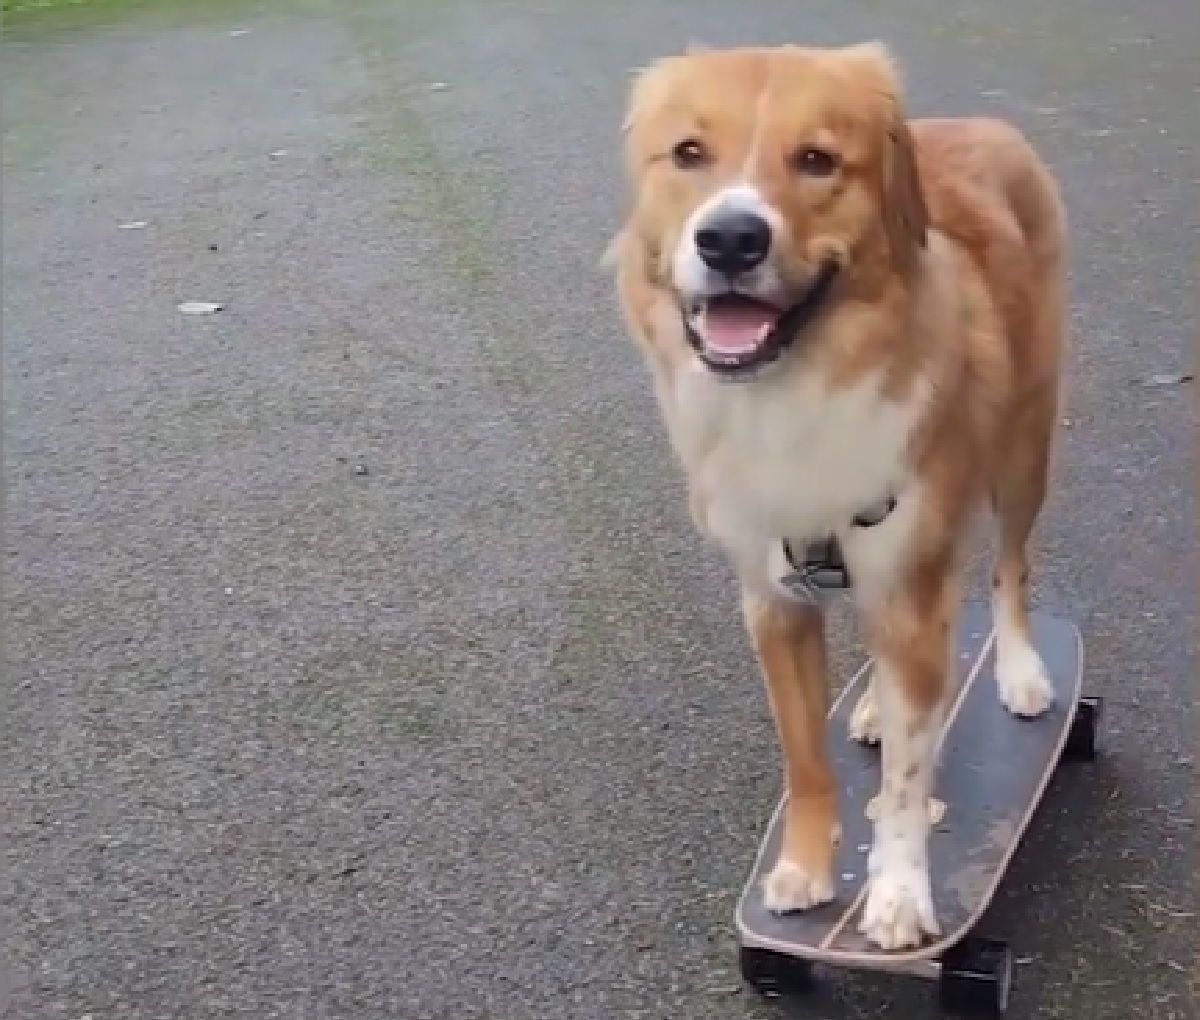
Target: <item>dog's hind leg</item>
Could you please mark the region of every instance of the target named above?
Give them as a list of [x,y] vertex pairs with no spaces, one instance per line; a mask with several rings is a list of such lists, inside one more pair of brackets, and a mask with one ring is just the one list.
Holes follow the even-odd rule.
[[828,753],[827,715],[830,701],[823,618],[818,608],[747,591],[742,598],[746,622],[766,683],[785,762],[788,797],[783,841],[779,859],[765,881],[764,900],[768,909],[780,913],[814,907],[834,898],[833,865],[836,844],[840,834],[836,785]]
[[993,615],[996,632],[996,670],[999,698],[1013,714],[1024,717],[1038,717],[1050,707],[1053,699],[1053,688],[1033,641],[1029,617],[1030,572],[1029,539],[1046,496],[1049,461],[1057,415],[1055,394],[1051,391],[1025,403],[1018,414],[999,464],[991,498],[999,522],[1000,550],[993,581]]
[[[1031,262],[1017,299],[1009,302],[1005,325],[1012,362],[1012,403],[1002,420],[991,494],[1000,532],[1000,551],[993,582],[993,613],[996,635],[996,670],[999,698],[1015,716],[1037,717],[1053,703],[1053,689],[1032,638],[1029,616],[1030,570],[1028,542],[1045,500],[1058,416],[1058,391],[1066,339],[1066,218],[1053,182],[1044,167],[1038,167],[1015,179],[1021,186],[1010,195]],[[1038,162],[1029,152],[1031,167]]]

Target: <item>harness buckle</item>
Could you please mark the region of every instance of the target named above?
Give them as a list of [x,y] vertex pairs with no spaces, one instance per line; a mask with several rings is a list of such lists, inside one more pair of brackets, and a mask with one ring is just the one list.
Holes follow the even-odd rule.
[[821,541],[810,544],[805,550],[804,561],[798,563],[789,542],[783,541],[784,556],[794,572],[781,579],[783,584],[794,593],[810,601],[816,601],[823,592],[850,588],[850,577],[837,539],[831,536]]
[[[782,543],[784,555],[793,572],[780,580],[793,594],[815,603],[823,593],[833,590],[845,590],[853,586],[838,539],[832,535],[826,538],[809,544],[805,549],[803,561],[798,563],[790,542],[785,538]],[[883,522],[897,506],[895,496],[889,496],[886,500],[856,515],[852,520],[853,526],[861,528],[873,527]]]

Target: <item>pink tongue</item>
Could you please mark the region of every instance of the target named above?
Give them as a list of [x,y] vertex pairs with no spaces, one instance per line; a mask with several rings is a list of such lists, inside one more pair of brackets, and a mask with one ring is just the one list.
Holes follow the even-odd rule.
[[765,337],[777,318],[777,313],[767,307],[749,302],[743,304],[711,306],[705,311],[704,330],[705,340],[710,347],[726,353],[743,353],[754,350]]

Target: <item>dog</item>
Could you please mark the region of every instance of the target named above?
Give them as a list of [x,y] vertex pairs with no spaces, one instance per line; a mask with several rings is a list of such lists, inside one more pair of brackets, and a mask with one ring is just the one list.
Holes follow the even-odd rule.
[[1067,219],[1056,177],[1015,126],[990,118],[908,119],[899,66],[882,42],[841,47],[695,48],[652,64],[636,74],[622,127],[628,210],[608,253],[625,325],[647,363],[671,445],[686,474],[695,524],[728,558],[740,583],[745,624],[765,682],[785,764],[787,797],[782,848],[763,885],[766,905],[776,913],[810,909],[834,898],[833,863],[842,828],[826,733],[830,694],[821,603],[788,583],[787,552],[834,540],[842,558],[873,662],[871,679],[852,714],[851,738],[882,745],[882,772],[860,929],[881,950],[915,949],[940,932],[930,888],[928,812],[937,746],[951,691],[962,551],[969,522],[990,503],[1000,532],[992,595],[998,697],[1016,717],[1038,717],[1052,705],[1053,690],[1030,635],[1028,540],[1046,496],[1057,421],[1066,327]]

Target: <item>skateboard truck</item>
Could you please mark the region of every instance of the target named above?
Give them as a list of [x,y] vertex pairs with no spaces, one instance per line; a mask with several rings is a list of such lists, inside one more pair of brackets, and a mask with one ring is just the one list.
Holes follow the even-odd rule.
[[939,988],[939,1004],[944,1012],[962,1016],[1003,1017],[1007,1009],[1013,969],[1013,956],[1007,943],[974,936],[963,939],[943,954],[940,963]]
[[[924,970],[927,976],[937,979],[939,1007],[947,1015],[994,1020],[1004,1017],[1008,1007],[1013,971],[1013,956],[1008,943],[971,935],[963,939],[944,953],[940,961],[930,960]],[[751,946],[742,946],[740,953],[740,967],[743,979],[765,997],[778,998],[808,993],[815,985],[814,964],[807,960]]]

